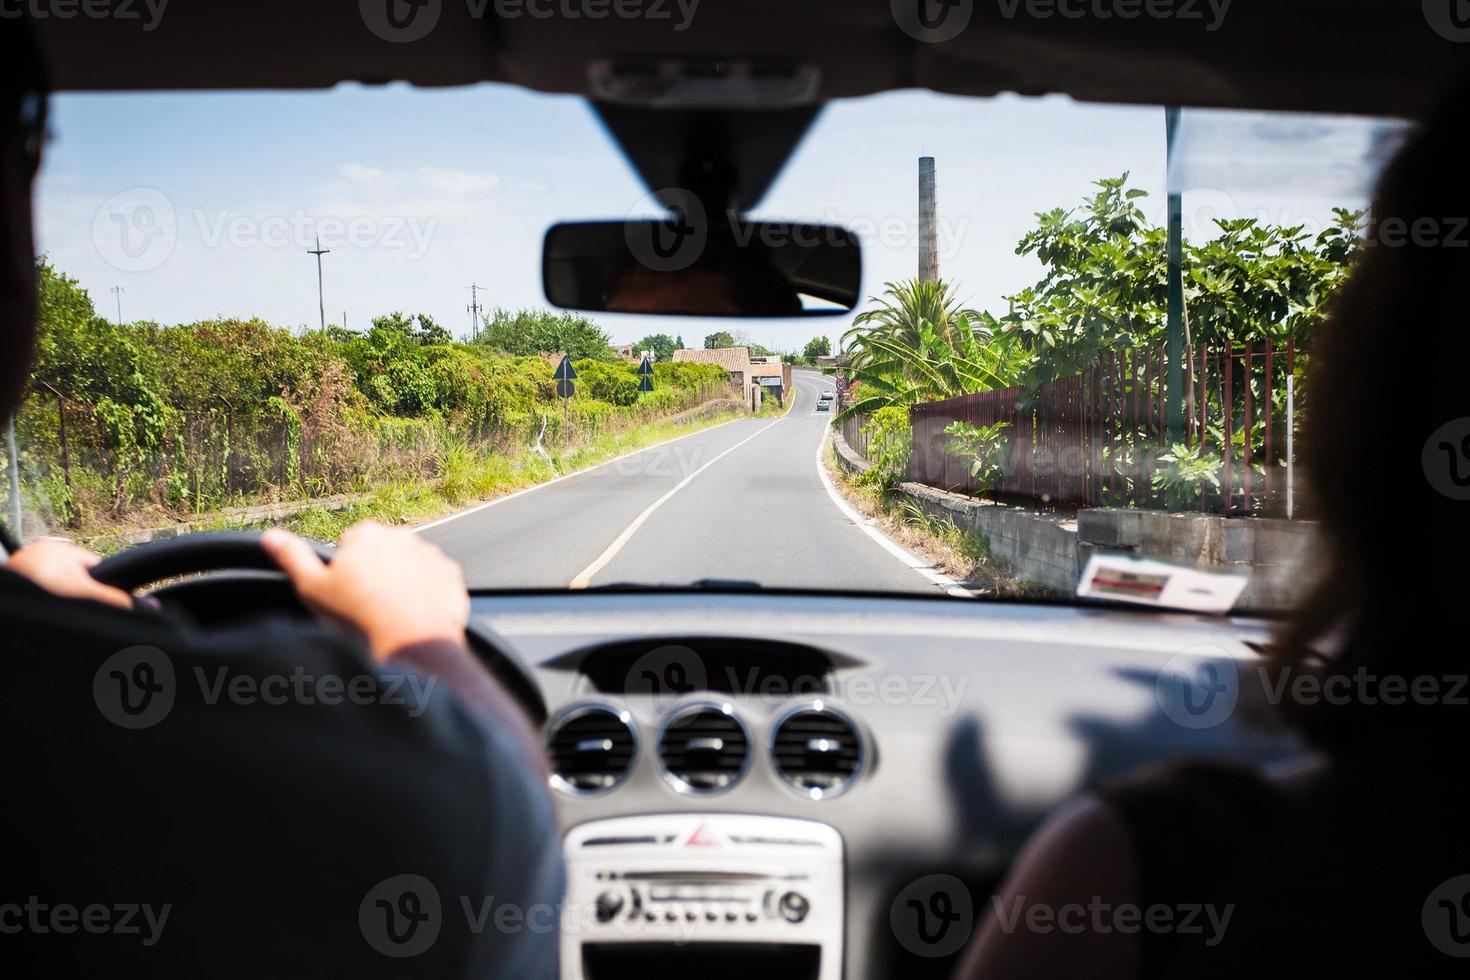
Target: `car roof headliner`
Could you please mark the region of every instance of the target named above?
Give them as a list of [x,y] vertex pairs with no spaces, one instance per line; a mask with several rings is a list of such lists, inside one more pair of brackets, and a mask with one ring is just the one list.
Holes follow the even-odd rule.
[[[1211,0],[1161,0],[1200,11],[1203,19],[1026,17],[1029,0],[951,0],[972,11],[968,28],[947,43],[922,43],[898,27],[890,5],[910,0],[701,0],[685,30],[678,30],[680,0],[642,0],[671,13],[666,19],[496,17],[497,0],[426,0],[442,4],[438,22],[426,38],[406,44],[384,41],[367,28],[361,8],[393,1],[173,0],[152,31],[134,21],[51,17],[34,22],[54,90],[65,91],[322,88],[353,81],[441,86],[500,80],[544,92],[589,94],[588,65],[601,58],[750,59],[811,66],[819,73],[822,101],[914,87],[967,95],[1064,93],[1088,101],[1339,112],[1411,116],[1420,114],[1470,55],[1470,45],[1454,43],[1430,27],[1423,5],[1413,0],[1234,0],[1218,30],[1207,30]],[[1076,9],[1095,0],[1067,0]]]

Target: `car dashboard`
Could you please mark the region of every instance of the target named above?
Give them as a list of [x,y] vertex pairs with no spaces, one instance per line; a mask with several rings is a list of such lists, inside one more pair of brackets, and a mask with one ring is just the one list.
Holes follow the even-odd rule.
[[1263,621],[1099,608],[905,598],[741,593],[592,593],[477,596],[474,629],[526,678],[544,731],[568,868],[571,926],[564,922],[562,977],[690,975],[837,978],[947,975],[1013,856],[1046,814],[1090,785],[1148,764],[1188,755],[1266,764],[1299,754],[1299,747],[1249,710],[1243,684],[1225,685],[1203,710],[1178,687],[1202,669],[1213,679],[1246,677],[1270,628]]

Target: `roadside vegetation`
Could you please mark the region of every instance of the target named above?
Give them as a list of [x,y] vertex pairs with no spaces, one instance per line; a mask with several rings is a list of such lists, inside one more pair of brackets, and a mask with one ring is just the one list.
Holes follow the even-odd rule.
[[[1147,192],[1130,186],[1126,175],[1095,182],[1095,191],[1078,207],[1037,214],[1037,226],[1020,240],[1015,251],[1038,258],[1045,272],[1039,281],[1008,298],[1009,310],[1003,317],[966,307],[954,282],[889,282],[842,340],[852,392],[836,424],[858,419],[870,455],[891,478],[906,472],[910,436],[905,433],[908,406],[986,391],[1015,390],[1017,406],[1029,406],[1046,384],[1084,375],[1103,358],[1154,356],[1164,345],[1167,326],[1167,230],[1150,224],[1138,205]],[[1297,387],[1310,361],[1310,341],[1325,317],[1328,303],[1358,256],[1363,212],[1337,209],[1330,225],[1319,233],[1247,219],[1217,221],[1217,234],[1207,242],[1184,242],[1185,344],[1211,352],[1213,373],[1223,352],[1291,344]],[[1287,417],[1285,382],[1256,369],[1248,382],[1239,379],[1233,395],[1219,379],[1188,396],[1201,401],[1210,423],[1203,439],[1162,448],[1142,463],[1121,447],[1103,450],[1116,465],[1151,474],[1154,493],[1180,507],[1220,493],[1226,415],[1232,416],[1231,455],[1255,446],[1258,476],[1268,441],[1260,407],[1268,403],[1278,429]],[[1008,442],[1004,426],[960,425],[949,426],[946,452],[967,459],[978,496],[994,482]],[[1239,401],[1259,407],[1246,432]],[[1137,376],[1120,385],[1149,394],[1140,384]],[[1284,429],[1275,441],[1278,455],[1285,443]]]
[[896,492],[881,479],[864,474],[850,474],[838,461],[836,450],[834,445],[822,455],[822,463],[843,498],[888,537],[933,564],[935,568],[982,596],[1022,598],[1038,594],[1039,590],[1019,581],[999,562],[991,557],[988,544],[983,535],[957,527],[951,520],[929,514],[910,498]]
[[[485,455],[454,454],[444,460],[444,470],[434,479],[399,482],[376,488],[362,501],[343,508],[307,507],[276,523],[318,540],[333,541],[350,525],[366,519],[388,524],[414,524],[436,519],[477,502],[490,500],[565,475],[586,469],[636,450],[745,416],[734,400],[724,407],[714,404],[709,411],[694,410],[687,417],[648,422],[593,436],[584,443],[548,453],[549,459],[529,450],[517,456],[502,453]],[[248,526],[250,522],[240,522],[234,526]]]
[[[636,365],[613,359],[606,334],[585,317],[541,311],[495,311],[484,331],[464,344],[426,315],[386,314],[361,333],[336,327],[300,334],[256,320],[225,319],[173,326],[145,322],[118,324],[101,317],[77,282],[42,260],[37,267],[41,304],[32,391],[16,420],[25,503],[39,527],[92,537],[127,528],[154,527],[251,504],[309,500],[342,494],[369,495],[370,517],[411,519],[536,482],[556,473],[711,422],[711,413],[690,411],[734,396],[719,366],[664,363],[655,365],[654,392],[640,393]],[[571,354],[578,372],[577,393],[567,404],[557,398],[552,376],[557,356]]]
[[[1137,204],[1148,192],[1129,187],[1126,175],[1095,182],[1096,192],[1079,207],[1036,214],[1038,225],[1017,244],[1016,254],[1037,256],[1046,270],[1040,281],[1007,298],[1011,309],[1003,317],[965,307],[955,283],[890,282],[842,339],[859,392],[841,417],[869,414],[884,406],[902,406],[998,388],[1029,387],[1079,374],[1103,352],[1155,348],[1164,342],[1167,319],[1167,230],[1150,224]],[[1217,220],[1219,235],[1204,243],[1185,242],[1183,260],[1188,341],[1201,345],[1292,340],[1305,347],[1325,316],[1326,306],[1356,259],[1363,213],[1337,209],[1331,226],[1314,236],[1299,226],[1276,226],[1255,219]]]

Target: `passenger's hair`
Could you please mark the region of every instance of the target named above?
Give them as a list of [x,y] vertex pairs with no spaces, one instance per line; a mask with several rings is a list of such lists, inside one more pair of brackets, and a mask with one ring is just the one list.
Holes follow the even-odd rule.
[[22,400],[35,342],[36,289],[31,203],[32,183],[38,166],[44,129],[44,81],[26,22],[7,22],[0,34],[0,420],[8,418]]
[[1470,669],[1461,613],[1470,610],[1470,504],[1435,490],[1433,462],[1440,482],[1463,448],[1456,435],[1451,450],[1425,446],[1441,425],[1470,417],[1470,169],[1469,84],[1462,83],[1412,135],[1381,178],[1370,212],[1369,232],[1358,266],[1334,300],[1311,351],[1302,447],[1309,488],[1322,523],[1321,579],[1279,638],[1272,660],[1290,673],[1367,679],[1376,686],[1387,677],[1437,678],[1439,694],[1394,705],[1358,696],[1283,700],[1286,714],[1314,744],[1339,753],[1358,743],[1462,724],[1467,711],[1444,701],[1446,695],[1470,696],[1470,690],[1452,690]]

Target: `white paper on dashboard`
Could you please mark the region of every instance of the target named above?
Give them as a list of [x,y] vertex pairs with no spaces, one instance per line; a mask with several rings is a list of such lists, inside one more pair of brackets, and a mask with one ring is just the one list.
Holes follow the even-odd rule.
[[1221,614],[1228,612],[1239,599],[1249,581],[1245,575],[1212,572],[1124,553],[1097,553],[1090,558],[1082,574],[1077,593],[1079,597],[1132,603],[1162,608]]

